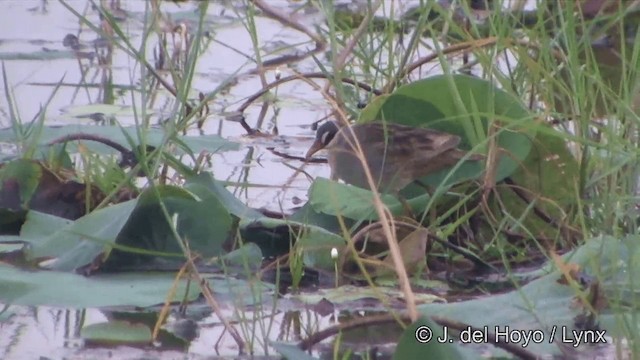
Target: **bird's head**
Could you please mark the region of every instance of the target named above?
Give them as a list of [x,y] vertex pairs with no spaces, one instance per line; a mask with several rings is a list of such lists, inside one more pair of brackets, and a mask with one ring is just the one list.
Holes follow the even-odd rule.
[[308,159],[314,154],[318,151],[326,147],[333,139],[339,130],[338,125],[332,121],[328,121],[318,127],[315,140],[307,152],[305,158]]

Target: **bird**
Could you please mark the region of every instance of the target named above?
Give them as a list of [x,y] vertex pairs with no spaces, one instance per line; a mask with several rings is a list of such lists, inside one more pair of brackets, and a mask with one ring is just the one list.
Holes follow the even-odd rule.
[[452,166],[466,156],[466,160],[477,161],[484,159],[482,154],[470,154],[458,148],[461,138],[456,135],[431,129],[407,126],[389,122],[371,122],[341,127],[335,121],[327,121],[317,129],[315,140],[304,157],[308,160],[321,149],[326,149],[331,170],[331,180],[342,180],[348,184],[362,188],[370,189],[362,162],[356,154],[357,148],[353,138],[360,144],[367,166],[370,170],[378,192],[384,193],[397,193],[408,185],[421,178]]

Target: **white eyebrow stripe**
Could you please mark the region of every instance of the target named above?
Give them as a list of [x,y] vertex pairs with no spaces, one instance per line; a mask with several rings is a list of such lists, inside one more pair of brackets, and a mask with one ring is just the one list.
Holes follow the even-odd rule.
[[326,132],[324,132],[321,136],[321,143],[325,145],[327,145],[328,144],[327,139],[330,134],[330,132],[328,131]]

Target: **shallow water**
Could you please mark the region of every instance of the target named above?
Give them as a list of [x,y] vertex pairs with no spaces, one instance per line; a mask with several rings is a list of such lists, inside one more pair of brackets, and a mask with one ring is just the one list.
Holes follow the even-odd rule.
[[[0,58],[5,59],[4,64],[15,103],[23,121],[31,120],[46,103],[56,84],[62,80],[64,84],[48,105],[46,111],[46,123],[51,125],[78,124],[91,124],[92,120],[68,115],[74,108],[100,102],[101,93],[98,87],[80,88],[81,84],[99,84],[103,70],[94,62],[85,69],[81,69],[74,53],[63,47],[62,39],[68,34],[76,34],[83,43],[93,41],[97,36],[92,30],[79,24],[78,19],[58,2],[20,1],[0,2],[0,10],[5,21],[0,21]],[[307,126],[326,115],[327,107],[321,95],[303,82],[292,82],[277,89],[277,115],[270,109],[261,130],[268,133],[277,125],[280,136],[269,139],[254,139],[245,137],[245,131],[238,123],[225,120],[225,112],[232,112],[248,97],[262,88],[259,79],[256,75],[242,75],[237,84],[210,102],[210,112],[203,129],[206,134],[217,134],[244,144],[241,150],[214,155],[212,171],[217,179],[266,185],[268,187],[251,187],[237,195],[253,207],[264,207],[277,211],[290,209],[294,198],[305,199],[310,181],[300,174],[285,190],[279,189],[294,171],[283,164],[283,159],[264,149],[265,145],[274,146],[276,150],[301,157],[310,143],[314,132]],[[250,36],[238,17],[244,9],[234,9],[213,1],[209,7],[207,17],[209,29],[215,40],[199,58],[191,92],[194,99],[198,92],[209,93],[235,72],[246,73],[256,67],[241,54],[253,54]],[[311,44],[305,36],[269,19],[258,17],[256,25],[259,29],[261,47],[270,48],[302,43],[297,49],[282,51],[303,51]],[[141,73],[128,55],[116,48],[113,57],[113,83],[124,87],[137,83]],[[146,1],[126,1],[122,5],[130,17],[119,25],[127,31],[134,45],[141,40]],[[162,9],[176,23],[183,20],[191,24],[197,20],[194,3],[162,3]],[[152,118],[152,122],[171,112],[175,104],[172,95],[160,90],[152,110],[158,115]],[[9,126],[10,111],[2,88],[0,104],[0,127]],[[84,7],[86,3],[73,1],[68,3],[95,23],[99,23],[97,11]],[[253,127],[262,104],[258,101],[245,112],[246,121]],[[129,91],[115,99],[115,105],[131,106],[133,102]],[[326,166],[307,166],[305,170],[313,176],[327,174]],[[311,59],[295,65],[298,71],[310,71],[316,67]],[[136,124],[134,117],[123,115],[116,119],[124,126]],[[293,167],[301,167],[302,161],[286,160]],[[266,73],[267,81],[274,81],[274,70]],[[308,14],[309,21],[316,21],[319,14]],[[141,100],[137,91],[134,100],[138,105]],[[88,60],[82,60],[82,66],[87,67]],[[152,48],[147,54],[152,62]]]

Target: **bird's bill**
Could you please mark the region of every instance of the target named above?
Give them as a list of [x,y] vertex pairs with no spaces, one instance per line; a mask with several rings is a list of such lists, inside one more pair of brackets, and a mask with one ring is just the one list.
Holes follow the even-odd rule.
[[307,152],[305,156],[305,159],[310,159],[313,154],[314,154],[325,147],[324,146],[319,140],[316,140],[311,146]]

